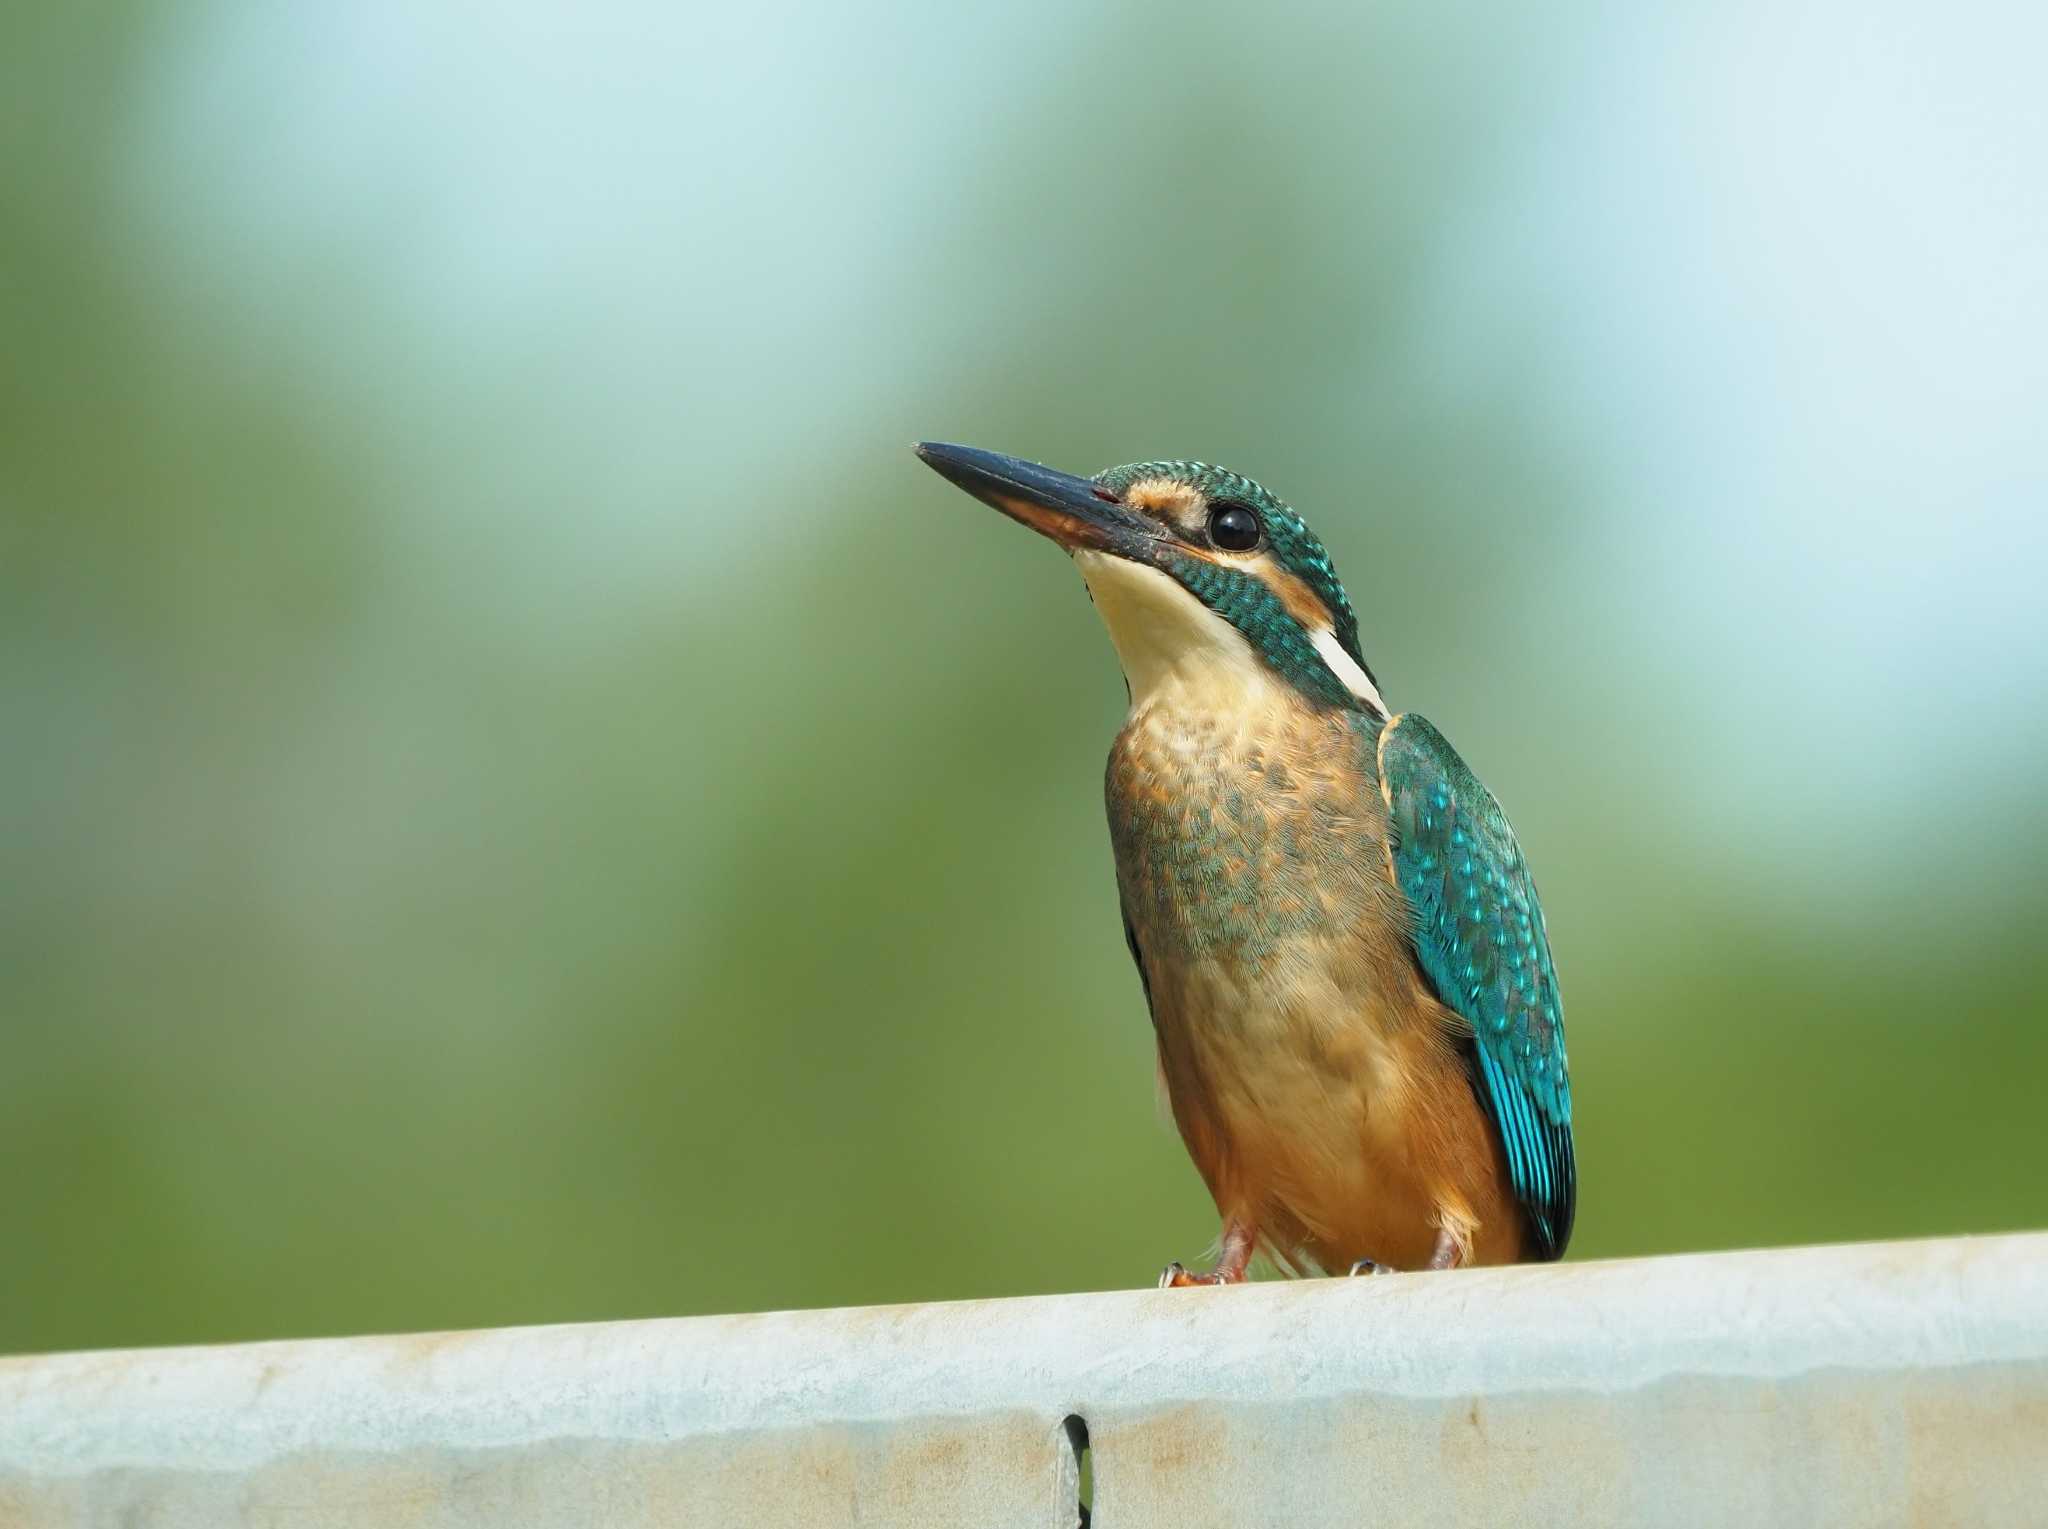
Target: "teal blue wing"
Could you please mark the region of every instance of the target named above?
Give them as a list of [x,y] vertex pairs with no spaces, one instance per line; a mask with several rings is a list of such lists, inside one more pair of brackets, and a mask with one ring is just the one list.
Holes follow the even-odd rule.
[[1561,1257],[1569,1238],[1575,1213],[1576,1181],[1568,1074],[1559,990],[1537,893],[1516,838],[1496,800],[1431,724],[1412,713],[1388,722],[1378,743],[1379,772],[1390,815],[1390,854],[1395,881],[1410,906],[1417,959],[1440,999],[1473,1027],[1474,1088],[1501,1133],[1514,1191],[1528,1216],[1541,1256]]

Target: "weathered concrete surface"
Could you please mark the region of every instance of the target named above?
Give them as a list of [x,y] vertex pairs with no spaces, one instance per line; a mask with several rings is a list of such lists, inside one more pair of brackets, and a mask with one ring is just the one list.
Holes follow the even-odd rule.
[[1160,1525],[1947,1525],[2048,1525],[2048,1234],[1259,1286],[0,1360],[0,1526],[401,1526],[1072,1525],[1075,1498],[1064,1417],[1087,1419],[1099,1529]]

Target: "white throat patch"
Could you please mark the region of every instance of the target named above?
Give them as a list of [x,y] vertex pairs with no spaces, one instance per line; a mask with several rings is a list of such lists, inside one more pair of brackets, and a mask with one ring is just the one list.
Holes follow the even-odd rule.
[[1165,691],[1177,689],[1268,691],[1274,681],[1242,635],[1162,571],[1087,548],[1072,553],[1115,647],[1129,686],[1134,710],[1149,703]]
[[[1072,553],[1111,638],[1130,688],[1133,709],[1143,707],[1169,691],[1201,692],[1220,705],[1232,691],[1244,702],[1268,702],[1281,683],[1239,632],[1164,572],[1089,548]],[[1375,686],[1327,628],[1311,631],[1311,640],[1323,662],[1351,692],[1386,715],[1386,707]]]

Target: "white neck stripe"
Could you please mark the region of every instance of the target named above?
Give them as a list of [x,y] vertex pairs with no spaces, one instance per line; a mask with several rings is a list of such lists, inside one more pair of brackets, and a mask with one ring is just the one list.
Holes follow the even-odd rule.
[[1315,629],[1310,632],[1312,644],[1325,664],[1352,693],[1376,709],[1383,718],[1390,715],[1388,707],[1371,679],[1356,660],[1342,647],[1331,629]]

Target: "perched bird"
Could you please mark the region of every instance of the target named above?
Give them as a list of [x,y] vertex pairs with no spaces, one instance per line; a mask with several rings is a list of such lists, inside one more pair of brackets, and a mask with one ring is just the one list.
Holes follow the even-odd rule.
[[927,442],[917,454],[955,485],[1062,546],[1077,564],[1119,656],[1131,703],[1107,763],[1106,798],[1124,926],[1155,1028],[1159,1068],[1177,1127],[1222,1217],[1220,1255],[1209,1274],[1168,1265],[1162,1285],[1236,1283],[1256,1249],[1290,1272],[1437,1268],[1560,1258],[1572,1231],[1577,1186],[1559,990],[1534,884],[1502,809],[1435,728],[1415,713],[1391,715],[1360,649],[1355,612],[1323,547],[1293,510],[1254,481],[1200,461],[1146,461],[1082,479],[997,453]]

